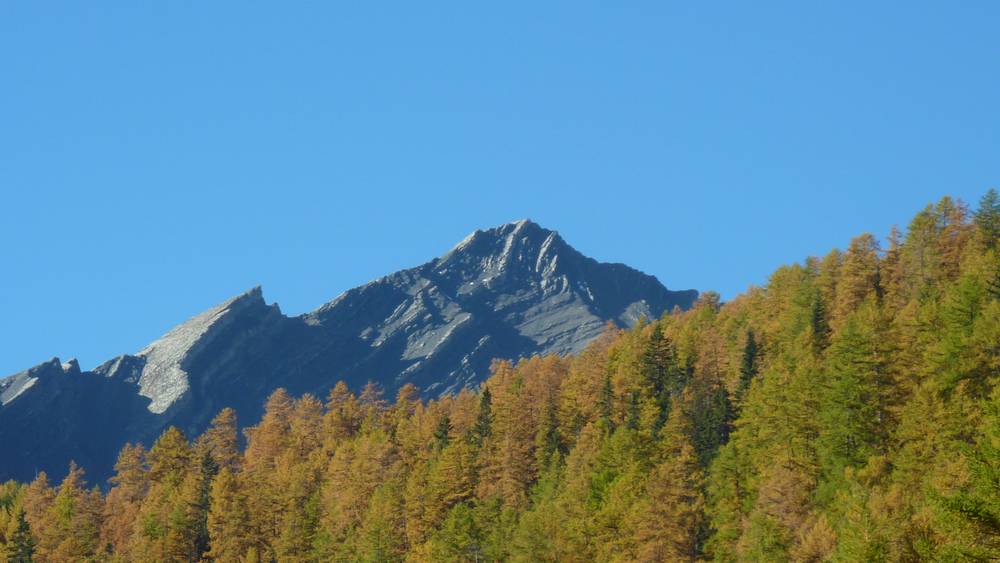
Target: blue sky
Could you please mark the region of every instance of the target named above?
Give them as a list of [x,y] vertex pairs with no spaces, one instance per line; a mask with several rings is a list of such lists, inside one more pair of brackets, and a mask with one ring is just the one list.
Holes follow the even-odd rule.
[[5,2],[0,10],[0,376],[53,357],[78,357],[85,369],[122,352],[134,352],[184,318],[257,284],[289,314],[310,310],[349,288],[440,254],[475,229],[527,217],[558,231],[579,250],[600,260],[624,262],[656,276],[670,288],[715,289],[728,298],[765,279],[775,267],[841,246],[863,230],[881,235],[945,193],[973,201],[1000,181],[1000,2],[720,2],[453,2]]

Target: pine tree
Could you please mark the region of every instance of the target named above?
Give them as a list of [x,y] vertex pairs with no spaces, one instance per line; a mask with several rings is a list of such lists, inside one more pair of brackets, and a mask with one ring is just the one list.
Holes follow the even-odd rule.
[[877,310],[870,302],[864,312],[849,317],[831,345],[827,358],[828,372],[823,401],[819,415],[822,427],[818,442],[828,478],[836,480],[844,468],[850,466],[859,467],[871,455],[883,452],[889,425],[889,383],[884,351],[880,349],[881,337],[878,332]]
[[829,325],[828,314],[821,295],[819,293],[812,299],[810,312],[811,344],[814,355],[819,356],[827,346],[829,342],[830,329]]
[[432,540],[430,556],[434,561],[486,561],[483,552],[483,535],[477,523],[473,507],[466,503],[461,503],[456,505],[449,511],[440,528]]
[[3,553],[8,563],[32,563],[35,550],[35,541],[33,536],[23,508],[18,507],[12,520],[5,534],[6,540],[6,544]]
[[607,427],[614,428],[614,423],[613,419],[615,395],[612,381],[610,376],[605,376],[597,405],[598,412],[601,420]]
[[655,323],[648,343],[642,357],[642,370],[647,388],[658,410],[656,419],[654,423],[654,430],[658,431],[665,424],[670,412],[672,399],[679,394],[686,382],[684,373],[677,360],[675,347],[672,341],[664,334],[661,323]]
[[995,188],[991,188],[981,199],[977,210],[974,215],[975,224],[983,241],[987,248],[996,248],[999,241],[1000,243],[1000,195]]
[[741,359],[738,386],[735,395],[737,403],[741,404],[743,400],[752,380],[757,374],[759,370],[758,347],[754,333],[752,329],[748,329]]
[[718,384],[704,386],[700,385],[695,386],[690,396],[689,416],[692,423],[692,442],[698,457],[703,467],[707,466],[716,455],[720,447],[728,441],[733,419],[733,408],[725,388]]
[[727,390],[724,385],[727,368],[724,346],[721,336],[715,330],[708,330],[704,336],[699,353],[695,378],[688,386],[683,396],[684,407],[691,424],[691,440],[702,466],[706,467],[721,446],[727,442],[734,417],[734,410]]
[[480,402],[478,415],[472,429],[471,436],[472,441],[477,445],[481,446],[484,442],[492,433],[493,416],[492,409],[492,395],[488,386],[484,386],[480,396]]
[[553,401],[546,405],[543,417],[536,433],[535,440],[536,464],[541,469],[548,468],[556,456],[563,457],[566,452],[566,447],[560,431],[557,415],[557,407]]
[[208,513],[210,509],[212,484],[219,471],[220,467],[214,456],[206,452],[200,458],[197,470],[190,483],[190,490],[184,500],[187,505],[187,513],[193,535],[194,552],[200,556],[208,551],[210,546],[210,540],[207,522]]
[[434,434],[434,438],[437,449],[443,449],[448,445],[452,428],[449,415],[446,412],[440,419]]
[[982,434],[975,445],[963,447],[968,471],[968,482],[956,493],[938,498],[937,502],[944,512],[943,517],[948,540],[942,551],[942,559],[953,560],[1000,560],[1000,386],[986,408],[988,417]]

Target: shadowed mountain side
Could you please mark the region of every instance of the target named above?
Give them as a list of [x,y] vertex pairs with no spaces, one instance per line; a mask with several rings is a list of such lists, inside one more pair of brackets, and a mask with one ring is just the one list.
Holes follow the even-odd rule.
[[99,481],[109,476],[118,450],[126,441],[149,443],[169,424],[192,434],[201,432],[220,408],[235,407],[243,424],[253,424],[260,416],[265,398],[279,386],[295,394],[312,393],[322,398],[339,379],[357,389],[370,379],[382,385],[390,399],[403,384],[414,383],[430,397],[480,384],[494,358],[516,359],[537,354],[567,354],[576,352],[601,333],[608,321],[629,327],[643,317],[656,318],[676,307],[687,308],[696,300],[697,291],[670,292],[657,279],[620,264],[605,264],[586,257],[565,243],[560,236],[529,221],[519,221],[470,235],[445,255],[416,268],[400,271],[346,292],[311,313],[296,317],[284,316],[276,304],[267,305],[260,288],[254,288],[184,322],[136,354],[119,356],[88,372],[54,361],[0,381],[0,439],[6,454],[0,461],[0,478],[30,479],[37,468],[59,477],[73,458]]

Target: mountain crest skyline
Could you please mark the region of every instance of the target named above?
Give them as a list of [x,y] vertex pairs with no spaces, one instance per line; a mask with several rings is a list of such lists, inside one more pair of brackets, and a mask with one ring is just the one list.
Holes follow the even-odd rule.
[[[516,360],[534,355],[576,353],[604,331],[608,322],[628,328],[643,318],[655,319],[677,307],[688,308],[699,295],[696,290],[670,291],[655,277],[618,263],[603,263],[581,254],[554,232],[525,218],[471,233],[443,254],[420,265],[391,273],[349,290],[305,314],[284,315],[277,303],[268,303],[259,284],[181,322],[136,352],[120,354],[84,372],[77,363],[51,359],[0,380],[0,440],[21,444],[21,459],[0,463],[0,477],[24,476],[40,467],[58,473],[71,458],[103,475],[110,470],[114,452],[126,441],[147,443],[169,424],[191,434],[200,432],[219,409],[233,406],[249,424],[259,416],[265,397],[280,386],[292,393],[324,396],[340,379],[356,390],[369,380],[379,383],[390,397],[403,385],[413,383],[429,398],[476,386],[487,377],[493,359]],[[44,424],[41,419],[49,413],[60,412],[58,424]]]

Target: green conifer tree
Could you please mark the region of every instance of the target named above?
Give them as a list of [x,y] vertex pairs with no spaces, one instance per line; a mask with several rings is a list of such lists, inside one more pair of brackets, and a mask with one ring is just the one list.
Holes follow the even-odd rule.
[[6,545],[4,549],[4,554],[8,563],[32,563],[35,550],[35,541],[33,536],[23,508],[18,507],[5,533],[6,539]]

